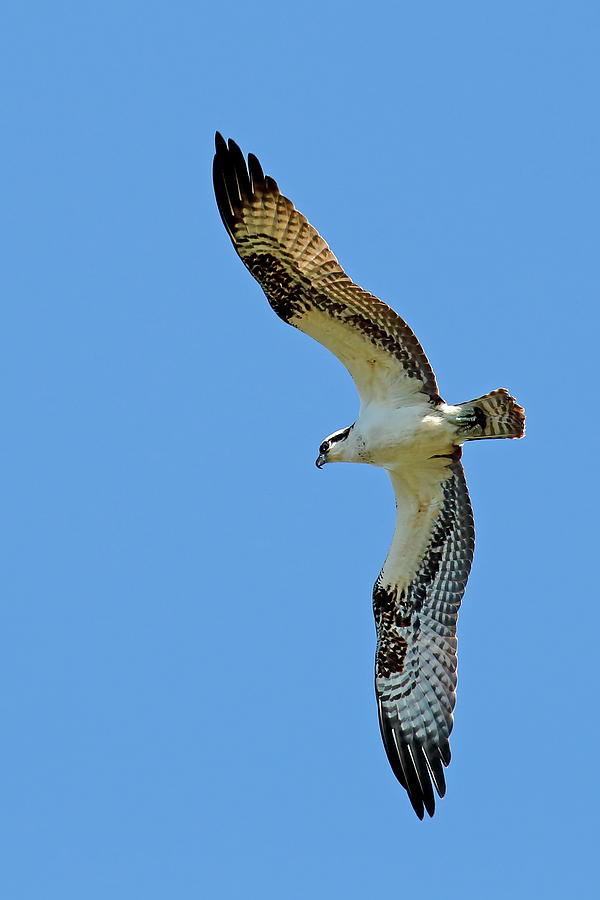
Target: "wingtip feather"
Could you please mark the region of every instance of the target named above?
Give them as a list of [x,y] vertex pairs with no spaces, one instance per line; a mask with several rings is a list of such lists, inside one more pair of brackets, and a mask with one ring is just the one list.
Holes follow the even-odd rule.
[[252,153],[248,153],[248,167],[251,180],[254,190],[264,190],[265,184],[265,177],[260,163],[257,157]]
[[393,724],[386,719],[380,706],[380,725],[385,749],[392,769],[397,779],[406,791],[413,810],[419,819],[423,821],[425,810],[431,818],[435,811],[435,800],[429,770],[424,752],[419,745],[412,745],[406,742],[397,734]]
[[220,132],[217,130],[215,133],[215,149],[217,154],[227,150],[227,146],[225,140]]
[[213,179],[216,197],[220,212],[228,231],[232,235],[233,227],[238,211],[238,207],[252,200],[256,193],[267,191],[278,194],[279,188],[274,179],[264,175],[262,167],[256,156],[250,152],[246,161],[240,146],[231,138],[226,140],[220,132],[215,131],[215,153],[213,163]]

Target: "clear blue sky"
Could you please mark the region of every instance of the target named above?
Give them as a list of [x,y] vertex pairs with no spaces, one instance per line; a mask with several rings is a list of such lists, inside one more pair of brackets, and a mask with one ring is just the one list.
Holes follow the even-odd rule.
[[[347,3],[33,2],[7,0],[0,21],[2,84],[2,500],[3,596],[0,629],[0,894],[5,900],[139,898],[461,898],[593,897],[598,830],[598,441],[597,412],[600,6],[595,2],[372,2],[353,10]],[[370,591],[392,536],[393,498],[384,473],[364,466],[314,468],[315,449],[326,434],[355,420],[357,402],[349,376],[323,348],[279,322],[234,253],[215,209],[210,174],[215,127],[252,151],[326,238],[354,279],[394,305],[425,345],[446,399],[459,402],[505,385],[528,410],[527,440],[471,444],[463,455],[478,525],[476,557],[461,615],[459,690],[448,791],[433,820],[419,823],[387,765],[378,732],[372,682],[374,639]]]

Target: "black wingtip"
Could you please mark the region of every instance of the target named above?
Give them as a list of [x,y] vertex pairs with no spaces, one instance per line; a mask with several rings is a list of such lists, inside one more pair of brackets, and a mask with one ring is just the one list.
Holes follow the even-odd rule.
[[393,724],[387,719],[380,705],[379,722],[385,750],[390,764],[395,776],[406,791],[413,810],[419,819],[423,821],[425,810],[431,818],[435,811],[435,800],[429,771],[424,753],[420,745],[411,745],[404,741],[394,728]]
[[435,788],[440,798],[444,798],[446,791],[446,785],[442,761],[439,752],[439,748],[434,748],[426,752],[427,751],[423,750]]
[[399,741],[398,747],[401,763],[408,786],[407,788],[409,799],[417,816],[422,820],[424,817],[424,808],[431,817],[435,807],[432,808],[432,800],[433,796],[430,782],[428,791],[421,784],[419,777],[418,768],[409,745]]
[[411,757],[416,770],[418,780],[420,784],[422,800],[426,810],[431,818],[435,814],[435,798],[429,771],[421,745],[414,744],[411,748]]
[[248,153],[248,167],[251,180],[255,190],[265,190],[265,177],[260,163],[256,156],[252,153]]
[[257,194],[263,192],[278,193],[279,189],[275,180],[264,175],[261,165],[255,155],[250,152],[247,162],[237,142],[230,138],[226,141],[221,132],[215,131],[215,153],[213,163],[213,182],[217,204],[223,223],[235,245],[235,225],[240,222],[243,208],[255,198]]
[[265,187],[269,192],[274,193],[278,193],[279,189],[277,183],[273,178],[269,176],[265,176]]
[[449,766],[451,759],[451,751],[450,746],[447,740],[440,744],[439,751],[440,755],[445,766]]
[[239,146],[233,139],[229,139],[228,146],[229,158],[234,170],[238,188],[242,202],[250,199],[253,193],[246,161],[242,152]]
[[215,132],[215,153],[213,163],[213,183],[218,208],[223,222],[232,240],[234,240],[234,227],[242,206],[252,198],[252,187],[245,160],[239,147],[232,139],[226,142],[220,131]]
[[227,146],[225,140],[219,131],[215,131],[215,149],[217,153],[221,153],[227,150]]
[[420,821],[424,821],[424,809],[423,804],[413,798],[409,792],[409,799],[411,803],[413,809]]

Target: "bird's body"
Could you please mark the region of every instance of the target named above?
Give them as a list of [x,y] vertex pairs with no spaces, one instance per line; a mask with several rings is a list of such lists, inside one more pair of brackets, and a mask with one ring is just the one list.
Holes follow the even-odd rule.
[[471,565],[474,543],[473,516],[460,458],[464,441],[523,436],[524,412],[504,388],[452,407],[443,401],[428,359],[411,329],[390,307],[350,281],[324,240],[281,192],[251,153],[247,163],[236,144],[217,135],[213,174],[216,198],[222,220],[240,257],[263,288],[276,314],[329,348],[349,370],[361,398],[360,413],[355,423],[328,436],[319,447],[318,468],[329,462],[360,462],[387,469],[395,492],[397,512],[396,527],[389,553],[373,589],[373,606],[377,631],[375,676],[380,728],[389,762],[419,817],[435,811],[433,785],[441,797],[445,792],[444,766],[450,763],[449,735],[452,729],[456,682],[456,619]]
[[374,403],[369,403],[361,407],[359,416],[346,440],[339,445],[329,461],[364,462],[390,470],[411,467],[434,455],[451,453],[456,439],[456,429],[446,413],[447,406],[434,409],[422,400],[407,406],[389,407]]

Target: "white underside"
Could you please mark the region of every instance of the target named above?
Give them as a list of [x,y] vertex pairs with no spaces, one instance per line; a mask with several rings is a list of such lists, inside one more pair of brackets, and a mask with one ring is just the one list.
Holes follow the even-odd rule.
[[445,405],[435,408],[425,401],[418,400],[413,404],[393,408],[374,403],[363,405],[359,417],[347,439],[332,451],[331,461],[365,462],[385,468],[391,471],[427,465],[432,456],[451,453],[456,444],[456,427],[448,421],[447,414],[454,409]]
[[425,399],[414,404],[394,409],[373,403],[363,405],[359,417],[347,439],[332,451],[331,461],[363,462],[385,468],[390,474],[396,498],[397,514],[395,534],[382,574],[384,583],[405,587],[410,583],[427,548],[433,524],[443,501],[442,484],[450,474],[448,455],[452,454],[457,444],[456,427],[446,417],[454,412],[454,408],[443,405],[434,409]]

